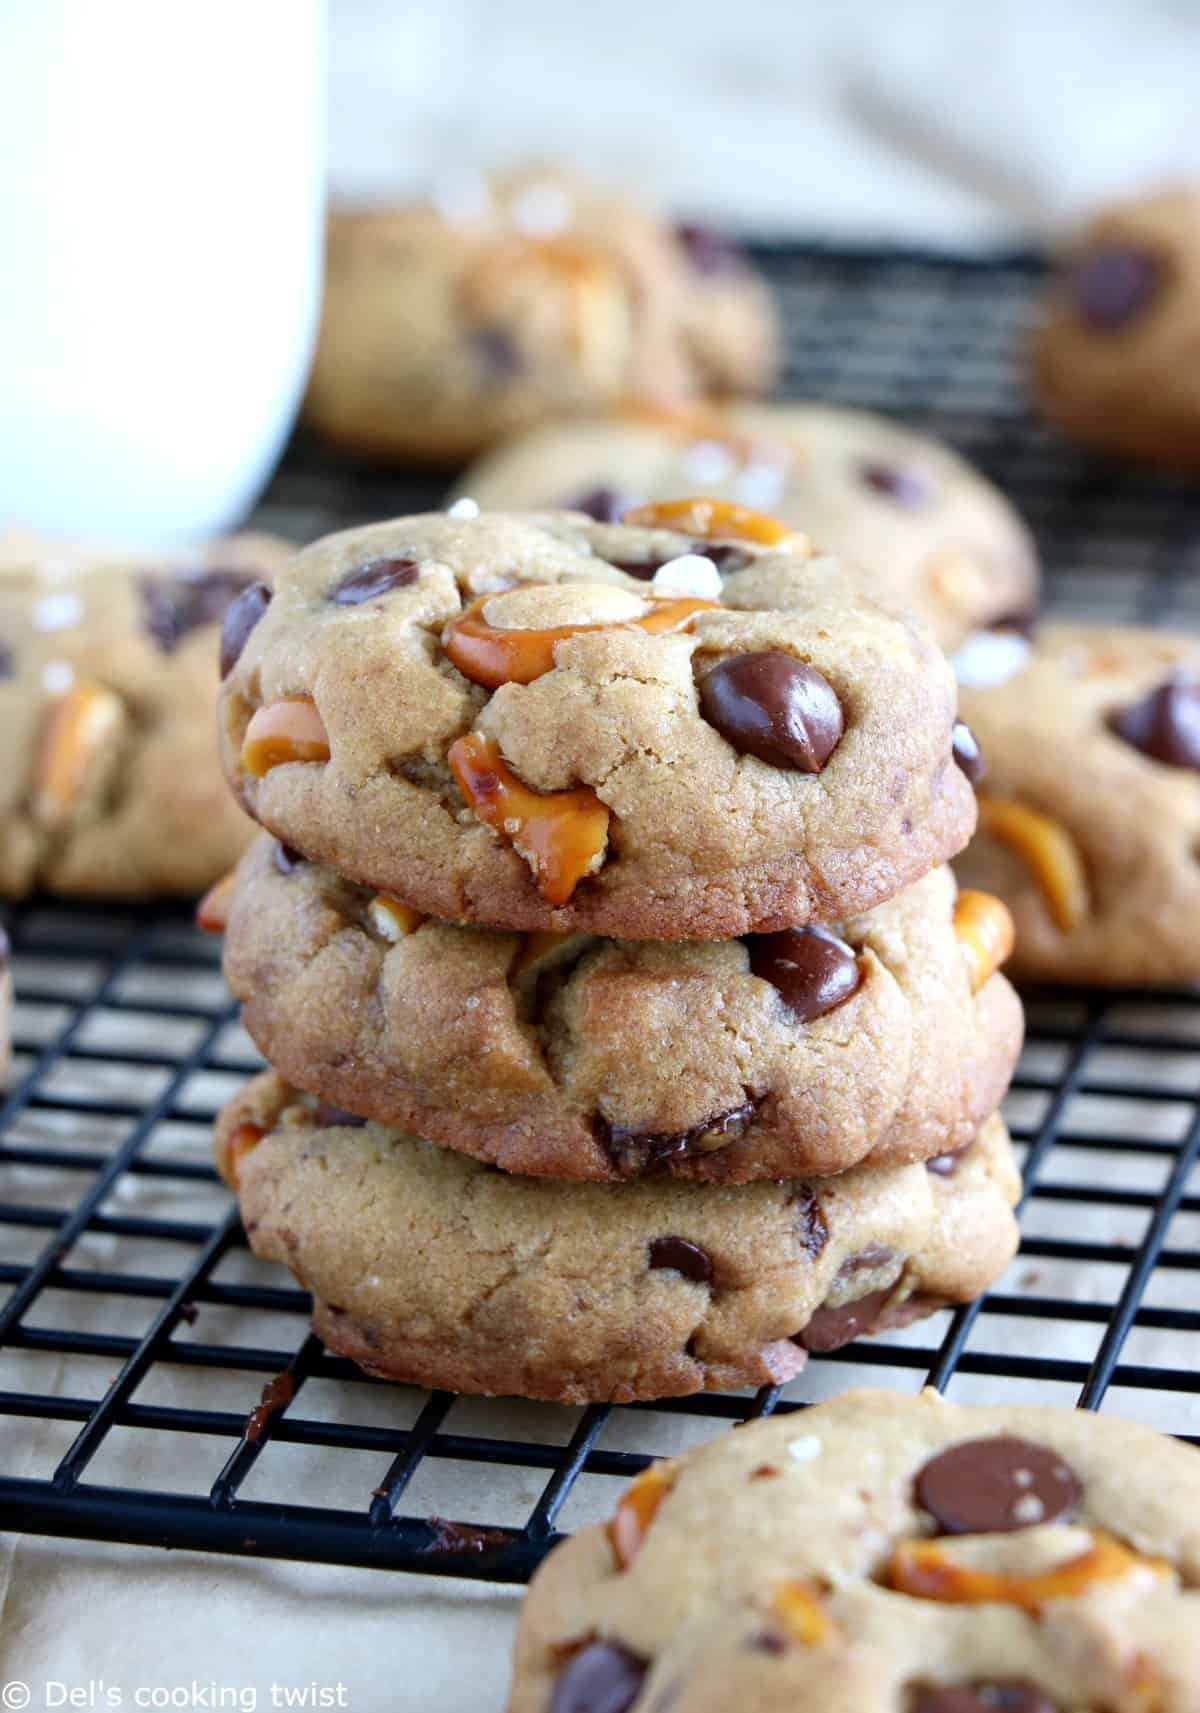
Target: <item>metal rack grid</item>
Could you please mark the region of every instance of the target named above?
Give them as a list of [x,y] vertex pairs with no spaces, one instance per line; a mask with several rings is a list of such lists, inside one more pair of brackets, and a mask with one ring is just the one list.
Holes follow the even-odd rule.
[[[612,1508],[612,1477],[630,1477],[654,1455],[764,1412],[795,1408],[852,1380],[912,1389],[927,1381],[969,1401],[1044,1398],[1098,1409],[1105,1400],[1164,1429],[1200,1440],[1200,993],[1034,995],[1028,1044],[1007,1110],[1024,1158],[1023,1253],[982,1303],[818,1360],[785,1390],[579,1410],[432,1395],[367,1380],[306,1333],[306,1296],[253,1258],[207,1162],[207,1130],[218,1104],[256,1063],[217,974],[217,952],[178,911],[95,910],[38,902],[9,913],[18,998],[15,1071],[0,1113],[0,1529],[523,1582],[564,1527]],[[1114,617],[1196,624],[1200,617],[1200,491],[1152,474],[1107,467],[1057,442],[1033,419],[1022,391],[1020,352],[1040,275],[1037,262],[1020,256],[985,265],[933,256],[774,248],[763,255],[783,298],[790,336],[785,391],[890,410],[955,442],[1007,486],[1035,527],[1050,570],[1050,605]],[[302,438],[290,450],[254,522],[302,538],[341,524],[437,503],[430,482],[351,464]],[[265,1383],[273,1406],[254,1413]]]

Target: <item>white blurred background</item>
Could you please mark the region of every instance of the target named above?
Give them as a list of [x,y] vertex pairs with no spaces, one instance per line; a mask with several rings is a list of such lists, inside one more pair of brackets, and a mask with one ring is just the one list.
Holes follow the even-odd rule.
[[616,0],[564,6],[560,0],[332,0],[330,185],[342,200],[381,200],[473,163],[500,164],[538,154],[563,156],[606,179],[636,186],[685,213],[712,216],[738,229],[903,239],[964,247],[1054,235],[1071,219],[1111,194],[1180,172],[1200,173],[1200,0],[740,0]]

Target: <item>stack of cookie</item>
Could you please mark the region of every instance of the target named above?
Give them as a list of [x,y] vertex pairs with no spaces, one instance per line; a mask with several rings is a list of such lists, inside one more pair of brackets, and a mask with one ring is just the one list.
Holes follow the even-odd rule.
[[251,1034],[273,1066],[233,1100],[218,1124],[218,1155],[257,1253],[284,1261],[313,1292],[320,1336],[372,1372],[433,1386],[576,1401],[644,1398],[788,1380],[814,1351],[972,1297],[1004,1268],[1015,1248],[1016,1172],[998,1108],[1020,1046],[1021,1008],[997,967],[1012,933],[1005,908],[982,893],[957,895],[947,864],[971,834],[978,751],[958,720],[951,670],[922,627],[878,598],[876,586],[772,520],[720,501],[657,504],[612,525],[570,513],[480,515],[468,504],[319,541],[227,613],[220,729],[224,767],[241,803],[267,831],[202,915],[226,930],[225,967]]

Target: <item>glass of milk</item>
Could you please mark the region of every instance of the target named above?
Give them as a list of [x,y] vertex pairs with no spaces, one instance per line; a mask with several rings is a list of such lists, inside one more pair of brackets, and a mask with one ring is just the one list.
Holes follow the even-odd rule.
[[319,303],[323,221],[325,25],[323,0],[39,0],[0,7],[0,525],[156,545],[204,535],[238,522],[268,477],[292,422],[306,373]]

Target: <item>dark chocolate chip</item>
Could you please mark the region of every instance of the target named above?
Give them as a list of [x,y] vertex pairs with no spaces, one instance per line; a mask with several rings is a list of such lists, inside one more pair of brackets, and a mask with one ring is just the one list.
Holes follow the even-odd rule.
[[496,382],[504,382],[514,379],[521,371],[523,364],[516,342],[505,329],[492,325],[484,325],[473,330],[469,336],[470,347],[489,380]]
[[1163,277],[1162,262],[1154,254],[1133,246],[1107,245],[1093,249],[1078,260],[1071,273],[1071,288],[1076,306],[1084,322],[1094,331],[1105,332],[1125,327],[1140,316],[1157,294]]
[[383,557],[366,562],[345,575],[331,591],[328,598],[338,605],[358,605],[397,589],[414,585],[419,575],[419,567],[416,561],[401,557]]
[[[562,502],[565,509],[584,513],[596,522],[618,524],[625,512],[637,503],[635,499],[614,489],[603,487],[597,487]],[[629,573],[633,575],[641,575],[640,570]]]
[[779,1632],[770,1630],[762,1630],[751,1636],[748,1645],[758,1651],[771,1655],[783,1655],[787,1650],[787,1641]]
[[289,845],[277,840],[274,847],[273,855],[274,865],[280,874],[290,875],[306,860],[302,854]]
[[752,556],[741,548],[727,543],[710,543],[701,541],[693,544],[692,551],[709,558],[724,577],[744,568],[752,562]]
[[1024,1680],[1011,1679],[1000,1681],[978,1681],[968,1684],[918,1687],[911,1705],[911,1713],[1056,1713],[1055,1706],[1034,1684]]
[[325,1102],[319,1102],[314,1109],[314,1122],[320,1126],[359,1128],[365,1126],[367,1122],[365,1118]]
[[794,1192],[789,1199],[789,1205],[797,1209],[795,1223],[798,1239],[801,1247],[809,1258],[815,1260],[823,1251],[829,1236],[828,1226],[818,1196],[807,1186]]
[[1200,678],[1179,676],[1169,679],[1141,700],[1116,713],[1111,719],[1111,729],[1140,752],[1166,765],[1200,771]]
[[895,1287],[889,1286],[835,1307],[819,1307],[804,1328],[792,1340],[810,1352],[823,1353],[841,1348],[863,1333],[872,1331]]
[[649,1268],[675,1270],[693,1282],[708,1283],[713,1277],[713,1267],[711,1259],[704,1249],[678,1236],[668,1235],[652,1240],[649,1246]]
[[703,716],[739,753],[750,754],[776,767],[818,774],[843,736],[844,720],[841,705],[831,685],[816,669],[783,652],[774,650],[736,655],[720,663],[701,681],[699,695]]
[[557,1680],[550,1700],[548,1713],[626,1713],[638,1696],[647,1670],[646,1662],[619,1644],[595,1640],[573,1656]]
[[958,1150],[948,1152],[932,1157],[925,1162],[927,1171],[937,1176],[948,1177],[955,1175],[969,1145]]
[[612,1124],[599,1115],[595,1121],[596,1132],[622,1176],[636,1176],[657,1168],[668,1168],[671,1160],[709,1151],[737,1140],[744,1135],[755,1115],[755,1103],[748,1102],[681,1133],[647,1133]]
[[255,582],[247,588],[230,604],[225,613],[221,632],[219,657],[221,677],[225,679],[237,664],[249,636],[269,606],[273,592],[264,582]]
[[212,569],[194,572],[144,574],[138,580],[146,629],[165,653],[171,653],[186,634],[199,627],[218,623],[224,618],[231,604],[247,590],[253,580],[248,574],[228,569]]
[[860,465],[861,478],[876,492],[909,509],[917,509],[931,503],[937,491],[932,480],[925,472],[912,467],[868,460]]
[[12,651],[8,644],[0,641],[0,680],[9,679],[14,675],[14,663]]
[[985,775],[986,770],[982,749],[970,728],[963,720],[956,720],[952,729],[952,754],[955,762],[973,786],[978,785]]
[[927,1463],[917,1475],[915,1485],[916,1503],[933,1517],[941,1532],[954,1535],[1012,1531],[1061,1518],[1073,1511],[1081,1495],[1080,1484],[1069,1466],[1052,1450],[1015,1436],[1002,1435],[965,1441],[946,1450]]
[[751,971],[776,989],[783,1003],[799,1022],[808,1023],[847,1002],[859,988],[862,977],[856,953],[849,945],[825,928],[809,927],[747,937]]
[[839,1268],[835,1282],[841,1282],[863,1271],[874,1270],[892,1261],[897,1253],[889,1247],[878,1244],[874,1244],[846,1258]]
[[741,271],[747,266],[738,246],[725,234],[706,226],[690,222],[678,224],[675,228],[675,235],[684,252],[691,267],[698,273],[711,276]]
[[662,556],[644,560],[609,560],[614,567],[639,580],[650,582],[658,571],[668,560]]

